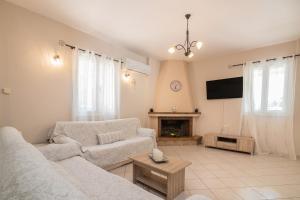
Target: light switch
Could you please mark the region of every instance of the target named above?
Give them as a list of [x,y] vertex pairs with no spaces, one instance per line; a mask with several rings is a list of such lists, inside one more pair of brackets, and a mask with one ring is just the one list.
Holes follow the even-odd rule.
[[6,95],[10,95],[12,92],[13,91],[9,88],[3,88],[2,91],[2,93]]

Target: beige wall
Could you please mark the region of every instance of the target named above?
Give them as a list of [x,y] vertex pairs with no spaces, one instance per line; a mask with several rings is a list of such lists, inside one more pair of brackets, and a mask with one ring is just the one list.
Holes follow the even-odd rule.
[[[0,60],[1,64],[0,65],[0,86],[3,86],[4,84],[4,66],[5,64],[1,62],[2,59],[3,61],[4,59],[4,52],[3,48],[0,48]],[[3,104],[4,106],[3,99],[4,101],[3,96],[3,95],[0,94],[0,126],[4,125],[3,124]],[[3,38],[0,32],[0,47],[5,45],[4,44]],[[3,24],[1,23],[3,19],[3,18],[0,12],[0,24]],[[1,87],[0,89],[1,90]],[[1,94],[1,91],[0,92]]]
[[[176,110],[179,112],[190,112],[194,110],[191,93],[189,80],[188,75],[188,66],[186,62],[182,61],[162,61],[161,64],[156,95],[155,106],[155,111],[164,112],[168,112],[172,111],[171,107],[176,106]],[[182,89],[176,93],[170,89],[170,83],[174,80],[179,80],[182,85]]]
[[[4,54],[5,52],[3,48],[0,48],[0,80],[0,86],[2,86],[4,85],[4,81],[5,75],[4,77],[5,72],[5,68],[4,67],[6,64],[3,62],[4,60],[5,55]],[[0,92],[0,126],[4,125],[3,124],[4,116],[3,117],[4,105],[4,97],[5,96],[1,95],[1,91]],[[0,35],[0,47],[3,46],[4,46],[4,36],[3,38],[1,32]],[[0,24],[3,19],[1,13],[0,14]],[[1,90],[1,87],[0,89]]]
[[[246,61],[256,60],[281,56],[296,54],[297,43],[294,41],[267,47],[265,47],[227,56],[215,57],[201,61],[191,63],[189,66],[189,74],[191,82],[192,90],[195,106],[199,107],[202,114],[198,125],[200,134],[204,134],[210,132],[220,132],[222,127],[226,125],[230,134],[239,134],[240,119],[241,99],[211,100],[206,100],[206,81],[210,80],[241,76],[242,74],[242,67],[228,68],[229,64],[235,64],[242,63]],[[300,128],[298,124],[300,124],[299,118],[300,110],[299,112],[300,102],[300,83],[299,78],[296,85],[297,95],[295,110],[295,116],[296,118],[295,123],[297,131],[295,132],[297,151],[300,155],[300,139],[299,132]],[[300,76],[300,70],[298,70],[298,77]]]
[[[139,61],[146,62],[146,58],[133,53],[121,47],[112,45],[110,43],[102,41],[82,32],[75,30],[55,21],[48,19],[19,7],[0,1],[0,14],[1,40],[0,52],[2,56],[0,60],[0,88],[7,87],[11,88],[13,93],[9,96],[0,95],[0,124],[14,126],[23,132],[26,139],[33,143],[43,142],[46,138],[48,129],[58,120],[70,120],[71,116],[72,88],[71,81],[71,50],[67,48],[59,49],[59,54],[63,57],[64,65],[62,68],[54,68],[49,62],[55,51],[58,47],[58,40],[63,40],[71,44],[75,44],[82,48],[89,49],[115,57],[128,57]],[[126,117],[140,117],[145,125],[145,105],[149,106],[153,103],[152,90],[148,93],[147,89],[155,87],[156,76],[159,65],[155,60],[150,60],[153,65],[154,72],[151,76],[147,76],[139,74],[134,74],[136,81],[136,87],[127,87],[126,83],[122,82],[121,110],[122,110],[121,116]],[[137,104],[131,104],[138,101],[139,96],[141,96],[150,100]],[[7,79],[2,79],[3,75]]]
[[[295,111],[294,124],[294,131],[295,139],[296,151],[299,156],[300,154],[300,57],[298,57],[296,61],[297,61],[297,78],[296,82],[295,101],[295,108],[294,113]],[[300,39],[299,39],[296,44],[297,53],[300,53]]]
[[159,69],[160,64],[158,61],[151,59],[150,64],[152,67],[152,71],[150,76],[142,75],[135,72],[129,71],[131,79],[129,82],[122,80],[123,84],[121,90],[122,97],[121,108],[121,118],[132,117],[136,116],[140,119],[142,124],[147,127],[149,126],[148,117],[148,110],[154,106],[154,101],[155,91],[157,84],[157,78],[159,73]]

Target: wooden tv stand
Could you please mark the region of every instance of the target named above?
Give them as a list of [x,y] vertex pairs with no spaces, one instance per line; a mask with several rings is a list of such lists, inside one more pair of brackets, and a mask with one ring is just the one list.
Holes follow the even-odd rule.
[[209,133],[209,134],[204,135],[204,146],[207,147],[212,147],[236,151],[249,153],[253,155],[254,153],[255,142],[254,138],[245,136],[226,135],[213,133]]

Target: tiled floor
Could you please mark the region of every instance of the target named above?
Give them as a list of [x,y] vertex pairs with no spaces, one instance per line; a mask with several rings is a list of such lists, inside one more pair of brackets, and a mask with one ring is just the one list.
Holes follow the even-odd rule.
[[[161,146],[160,149],[168,156],[172,156],[191,161],[192,165],[187,168],[186,173],[186,184],[185,191],[175,199],[184,199],[188,196],[194,194],[201,194],[206,196],[213,200],[234,200],[281,199],[300,200],[300,161],[292,161],[284,158],[268,156],[253,156],[245,154],[202,147],[203,146]],[[132,181],[132,164],[113,170],[112,172],[125,178]]]

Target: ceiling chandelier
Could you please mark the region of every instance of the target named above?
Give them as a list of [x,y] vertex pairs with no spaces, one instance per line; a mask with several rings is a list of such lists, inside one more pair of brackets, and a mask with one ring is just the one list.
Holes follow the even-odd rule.
[[168,49],[168,51],[171,55],[172,54],[176,51],[174,50],[183,50],[185,51],[184,55],[190,58],[193,57],[194,54],[193,53],[191,50],[191,48],[196,46],[198,50],[199,49],[202,47],[203,43],[200,41],[194,41],[190,42],[189,33],[189,19],[191,16],[191,14],[186,14],[185,17],[187,21],[186,39],[184,44],[178,44]]

